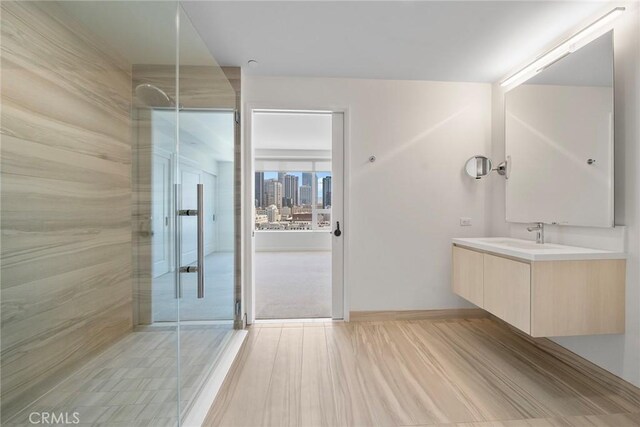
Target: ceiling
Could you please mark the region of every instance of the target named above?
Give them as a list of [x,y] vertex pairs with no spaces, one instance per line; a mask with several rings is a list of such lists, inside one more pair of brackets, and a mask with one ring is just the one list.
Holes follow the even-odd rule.
[[193,146],[198,147],[205,153],[217,161],[221,161],[230,162],[234,160],[234,124],[234,112],[222,111],[190,110],[180,112],[179,118],[180,136],[180,145],[189,144]]
[[[200,153],[206,153],[210,160],[221,162],[230,162],[234,160],[234,113],[229,111],[199,110],[181,110],[179,116],[180,138],[180,150],[188,146],[194,148]],[[153,115],[154,130],[162,133],[169,144],[175,143],[176,114],[174,109],[155,109]],[[173,145],[165,146],[159,141],[155,141],[154,145],[170,151],[174,149]]]
[[369,1],[182,1],[183,6],[204,41],[220,65],[244,67],[251,58],[258,61],[258,67],[246,69],[247,74],[269,76],[304,76],[490,82],[498,81],[516,67],[528,61],[542,49],[606,9],[609,2],[587,1]]

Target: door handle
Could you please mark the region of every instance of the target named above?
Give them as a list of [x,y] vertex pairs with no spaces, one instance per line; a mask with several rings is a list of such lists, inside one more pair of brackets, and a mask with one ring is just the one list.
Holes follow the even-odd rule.
[[337,227],[333,234],[337,237],[339,237],[342,233],[342,231],[340,229],[340,224],[338,220],[337,225]]
[[198,270],[197,275],[197,298],[201,299],[204,298],[204,222],[205,224],[204,215],[204,188],[203,184],[197,184],[197,212],[198,210],[197,219],[197,266]]
[[197,266],[181,266],[179,270],[182,273],[197,273],[197,298],[200,299],[204,298],[204,275],[205,271],[204,262],[204,197],[203,184],[197,184],[197,210],[179,210],[179,216],[197,216]]

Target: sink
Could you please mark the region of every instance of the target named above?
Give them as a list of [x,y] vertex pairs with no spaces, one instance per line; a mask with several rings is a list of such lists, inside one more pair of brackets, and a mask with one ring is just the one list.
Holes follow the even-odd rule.
[[587,248],[569,246],[551,243],[538,244],[534,241],[503,237],[491,237],[489,238],[454,238],[452,242],[456,245],[479,250],[486,252],[504,255],[525,260],[533,261],[554,260],[574,260],[597,259],[626,259],[625,254],[606,250]]
[[548,243],[540,244],[533,242],[515,239],[503,239],[487,238],[485,239],[478,239],[490,244],[501,245],[512,247],[520,249],[535,250],[558,250],[559,245],[550,244]]

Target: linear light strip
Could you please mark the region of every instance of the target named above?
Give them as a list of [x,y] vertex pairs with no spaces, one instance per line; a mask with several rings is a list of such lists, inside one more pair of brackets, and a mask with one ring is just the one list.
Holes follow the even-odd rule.
[[625,11],[625,7],[616,7],[565,41],[545,53],[500,83],[501,86],[508,86],[520,80],[526,76],[533,75],[565,56],[576,51],[583,46],[578,43],[584,40],[591,35],[591,36],[621,15]]

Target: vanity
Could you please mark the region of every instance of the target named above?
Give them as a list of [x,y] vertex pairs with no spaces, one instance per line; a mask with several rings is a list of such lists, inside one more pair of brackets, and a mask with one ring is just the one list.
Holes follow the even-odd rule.
[[532,71],[531,77],[506,90],[504,102],[505,160],[494,169],[488,157],[477,155],[467,161],[463,172],[477,182],[494,171],[505,178],[505,221],[537,233],[536,242],[510,238],[453,238],[453,261],[452,288],[455,293],[533,337],[568,336],[623,333],[625,329],[625,290],[626,262],[624,253],[544,243],[544,225],[552,223],[556,228],[569,227],[566,235],[588,236],[593,228],[614,228],[614,112],[613,33],[610,31],[574,49],[550,64]]
[[625,284],[626,262],[624,253],[546,243],[540,244],[526,240],[507,238],[457,238],[453,240],[452,257],[452,290],[465,299],[533,337],[567,336],[623,333],[625,328]]

